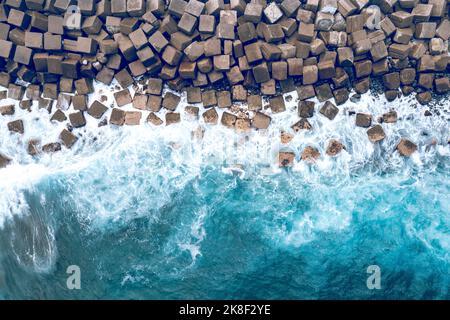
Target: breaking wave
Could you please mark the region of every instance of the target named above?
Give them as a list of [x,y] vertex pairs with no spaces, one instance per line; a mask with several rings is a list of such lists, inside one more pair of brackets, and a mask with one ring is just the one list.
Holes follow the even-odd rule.
[[[450,191],[448,100],[437,106],[441,113],[425,117],[425,107],[416,105],[405,96],[391,104],[376,95],[365,94],[358,102],[347,102],[332,122],[317,113],[320,103],[316,102],[316,115],[310,120],[313,130],[294,134],[289,127],[299,120],[296,111],[297,97],[295,92],[286,95],[287,112],[272,115],[273,121],[268,131],[237,133],[220,125],[212,126],[188,118],[182,110],[187,105],[184,96],[181,103],[182,122],[176,125],[156,127],[146,124],[134,127],[98,127],[96,120],[89,118],[87,127],[75,130],[80,138],[72,149],[34,159],[26,153],[26,142],[32,138],[41,138],[43,143],[54,142],[65,125],[50,123],[48,113],[33,106],[31,113],[16,107],[16,115],[0,117],[0,151],[14,159],[12,164],[0,171],[0,282],[6,282],[6,292],[0,292],[4,297],[64,297],[62,285],[41,284],[41,294],[17,283],[23,276],[39,283],[33,272],[51,278],[64,276],[64,264],[80,264],[92,271],[92,288],[82,296],[170,298],[225,298],[241,292],[239,297],[260,298],[255,286],[266,283],[257,275],[273,265],[281,268],[279,276],[269,271],[267,277],[288,283],[287,277],[294,267],[287,262],[273,261],[283,258],[283,253],[317,281],[304,287],[294,281],[288,289],[275,286],[263,297],[327,297],[326,280],[312,270],[328,272],[333,262],[342,267],[352,259],[370,262],[375,258],[395,275],[394,260],[412,256],[415,247],[420,253],[409,266],[426,269],[425,258],[437,259],[433,270],[448,267],[450,247],[450,201],[448,195]],[[399,120],[394,124],[382,124],[387,137],[381,144],[373,144],[367,139],[366,129],[355,127],[354,118],[348,112],[370,112],[375,118],[390,110],[397,110]],[[394,149],[402,136],[418,144],[418,151],[410,158],[401,157]],[[278,168],[277,155],[280,150],[294,150],[296,158],[293,168],[286,170]],[[316,147],[323,156],[312,166],[300,161],[301,150],[310,145]],[[324,155],[329,139],[338,139],[347,147],[337,158]],[[25,135],[19,136],[8,132],[6,122],[19,118],[25,121]],[[422,278],[412,296],[427,296],[423,284],[431,271],[423,271]],[[293,134],[293,138],[287,145],[280,142],[281,130]],[[140,296],[134,296],[132,289],[143,286],[152,287]],[[435,287],[443,287],[448,278],[439,273]],[[368,297],[357,289],[348,291],[349,297]],[[183,279],[191,279],[196,287],[183,286]],[[117,287],[104,285],[105,279],[116,281]],[[111,92],[100,86],[102,92],[112,101]],[[210,280],[200,279],[203,273],[212,273]],[[315,245],[323,250],[321,258],[313,249]],[[448,292],[433,295],[427,291],[432,297],[448,297]],[[342,252],[333,252],[336,245],[342,245]],[[234,279],[234,283],[225,288],[219,287]],[[211,288],[210,294],[204,291],[206,282]],[[328,291],[341,295],[337,287]],[[316,259],[308,264],[302,257]],[[251,277],[256,278],[254,285],[248,285]],[[399,295],[394,289],[388,297]],[[18,266],[19,271],[6,274]]]

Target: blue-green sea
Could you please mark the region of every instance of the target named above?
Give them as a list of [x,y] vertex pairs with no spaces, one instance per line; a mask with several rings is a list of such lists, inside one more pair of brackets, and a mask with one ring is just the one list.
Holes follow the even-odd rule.
[[[81,132],[83,137],[73,149],[35,159],[31,159],[13,136],[0,144],[3,152],[17,151],[17,157],[9,167],[0,170],[0,299],[450,299],[450,154],[447,142],[448,122],[431,117],[425,118],[418,113],[393,125],[383,124],[388,137],[377,145],[368,141],[364,128],[354,128],[353,120],[341,117],[334,123],[314,123],[316,131],[297,134],[288,146],[279,144],[278,131],[240,135],[220,126],[206,129],[202,139],[197,140],[190,133],[197,125],[185,125],[156,129],[146,126],[132,128],[88,127]],[[409,159],[394,151],[398,138],[408,136],[418,144],[418,149]],[[287,169],[278,169],[277,150],[289,148],[296,153],[295,166]],[[316,145],[323,156],[316,164],[309,165],[300,160],[300,153],[306,145]],[[337,157],[325,156],[326,143],[330,137],[339,137],[347,148]],[[69,266],[79,268],[81,289],[71,289],[67,286]],[[379,267],[380,288],[368,289],[368,266]]]

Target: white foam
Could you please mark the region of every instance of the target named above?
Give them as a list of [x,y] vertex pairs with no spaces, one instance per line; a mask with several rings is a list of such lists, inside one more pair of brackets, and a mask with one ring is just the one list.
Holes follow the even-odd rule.
[[[383,97],[376,98],[366,93],[358,103],[349,102],[339,107],[341,111],[332,122],[317,112],[323,104],[316,101],[315,115],[310,121],[313,127],[311,131],[304,130],[296,134],[291,142],[285,146],[280,143],[280,131],[293,132],[290,127],[299,120],[297,113],[297,93],[291,92],[292,100],[287,103],[287,111],[279,114],[271,114],[273,121],[268,130],[238,133],[221,125],[206,125],[201,116],[198,121],[189,120],[183,111],[187,104],[184,94],[178,111],[182,114],[182,122],[174,125],[156,127],[144,122],[149,112],[143,112],[142,125],[129,127],[98,126],[98,121],[86,114],[87,126],[73,131],[80,138],[72,149],[33,158],[26,153],[27,141],[32,138],[41,138],[43,144],[56,141],[65,124],[49,122],[50,115],[43,110],[38,110],[35,102],[30,112],[16,108],[16,115],[0,117],[0,152],[13,158],[13,164],[0,170],[0,226],[7,218],[27,211],[23,191],[31,188],[44,179],[60,174],[71,176],[79,186],[72,195],[81,206],[87,204],[93,208],[94,219],[122,219],[120,212],[132,207],[135,201],[149,201],[142,194],[142,185],[159,187],[169,180],[173,188],[180,188],[200,174],[202,168],[209,165],[222,169],[238,167],[241,175],[247,177],[256,167],[258,174],[272,175],[281,172],[277,163],[278,150],[285,149],[295,151],[296,157],[293,171],[306,181],[319,181],[324,177],[345,177],[366,167],[374,171],[421,169],[449,159],[450,153],[448,144],[449,128],[447,120],[438,116],[424,117],[424,107],[412,107],[411,98],[402,98],[390,103]],[[387,136],[381,144],[373,144],[367,139],[366,129],[355,127],[354,116],[348,116],[343,110],[372,113],[375,118],[390,110],[396,110],[400,120],[394,124],[382,124]],[[394,149],[401,137],[407,137],[419,145],[419,150],[409,159],[401,157]],[[299,160],[301,152],[308,144],[317,147],[323,156],[313,168]],[[346,150],[334,158],[324,155],[329,139],[338,139],[344,143]],[[25,123],[25,132],[23,136],[8,133],[7,122],[21,118]],[[160,189],[155,197],[155,210],[170,201],[170,190]],[[113,105],[112,91],[106,86],[95,84],[99,96],[90,96],[90,103],[102,94],[108,97],[107,105]],[[200,127],[206,129],[202,140],[192,138],[192,132]],[[128,177],[127,193],[117,189]],[[84,180],[76,181],[83,170],[89,172],[89,176],[83,175]],[[429,147],[431,139],[435,139],[438,145]],[[162,110],[157,114],[163,119],[166,111]],[[2,105],[16,103],[11,100],[5,100]],[[205,109],[199,104],[200,115]],[[94,182],[103,180],[102,187]],[[123,109],[129,110],[133,109],[130,104]],[[72,106],[65,114],[73,111]],[[111,110],[104,117],[109,118]],[[219,116],[224,110],[218,109]]]

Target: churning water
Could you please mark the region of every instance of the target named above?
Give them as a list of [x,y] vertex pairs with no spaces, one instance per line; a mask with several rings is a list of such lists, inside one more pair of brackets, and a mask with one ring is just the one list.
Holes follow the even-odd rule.
[[[313,130],[297,133],[288,146],[280,143],[280,130],[287,130],[297,120],[295,92],[287,111],[273,116],[273,123],[268,131],[237,133],[220,125],[206,126],[203,139],[197,138],[199,122],[185,119],[179,124],[159,127],[143,124],[137,127],[100,127],[90,118],[85,128],[76,130],[80,138],[73,149],[35,159],[26,154],[26,141],[37,136],[45,143],[55,141],[64,124],[50,124],[47,113],[34,107],[32,112],[17,110],[15,116],[0,117],[0,151],[14,159],[12,165],[0,170],[0,298],[112,298],[153,299],[240,298],[244,299],[341,298],[411,298],[450,299],[450,159],[448,114],[444,111],[450,104],[446,99],[437,108],[442,112],[429,117],[424,116],[425,107],[415,106],[407,97],[390,104],[376,95],[364,95],[358,103],[349,102],[341,108],[340,115],[331,122],[317,113],[312,120]],[[354,117],[343,111],[368,111],[376,116],[393,109],[399,113],[399,121],[394,124],[382,124],[387,136],[380,144],[371,144],[364,129],[355,127]],[[411,158],[402,158],[394,149],[401,137],[409,138],[420,146]],[[312,167],[300,161],[299,154],[308,144],[317,147],[323,156]],[[78,265],[81,271],[81,290],[69,290],[66,285],[67,267]],[[280,170],[277,164],[278,150],[293,150],[298,157],[293,168]],[[368,265],[379,265],[381,272],[381,289],[369,290],[366,285]],[[333,159],[325,154],[326,145],[332,137],[341,140],[347,149]],[[25,121],[25,136],[8,133],[6,123],[19,117]]]

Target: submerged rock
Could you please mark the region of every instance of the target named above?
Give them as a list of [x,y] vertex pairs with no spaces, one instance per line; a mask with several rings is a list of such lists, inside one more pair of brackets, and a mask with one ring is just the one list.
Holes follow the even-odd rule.
[[350,97],[350,101],[354,103],[356,103],[360,101],[361,99],[361,94],[357,93],[355,94],[354,94]]
[[401,89],[402,92],[404,96],[408,96],[414,92],[414,88],[411,86],[403,86]]
[[292,140],[294,136],[293,135],[286,132],[282,131],[280,137],[280,138],[282,144],[287,144]]
[[301,130],[311,130],[312,128],[312,126],[306,118],[303,118],[301,119],[291,127],[295,132],[297,132]]
[[214,125],[218,123],[218,114],[215,108],[213,107],[203,113],[202,116],[204,120],[205,123]]
[[385,96],[387,101],[391,102],[398,98],[399,96],[399,91],[397,90],[386,90],[385,92]]
[[65,129],[61,132],[60,137],[60,138],[63,143],[67,148],[71,148],[76,142],[79,139],[74,134],[66,129]]
[[75,128],[80,128],[85,126],[86,124],[86,120],[82,111],[79,111],[69,114],[69,117],[71,125]]
[[137,111],[127,111],[125,117],[125,124],[128,125],[139,125],[141,120],[142,114],[141,112]]
[[98,124],[98,127],[102,127],[107,125],[108,124],[108,120],[105,118],[101,120],[100,120]]
[[15,132],[21,134],[25,133],[24,132],[24,128],[23,121],[21,120],[16,120],[11,122],[10,121],[7,125],[10,132]]
[[282,167],[288,167],[292,166],[295,158],[295,154],[292,152],[279,152],[279,157],[278,155],[279,161],[279,166]]
[[298,108],[298,113],[299,117],[304,118],[310,118],[314,116],[314,112],[315,104],[313,101],[300,101]]
[[306,162],[310,163],[314,163],[320,156],[320,152],[315,148],[311,146],[307,146],[303,151],[301,155],[301,159]]
[[181,121],[180,113],[173,112],[169,112],[165,114],[166,122],[166,126],[173,124],[178,123]]
[[163,120],[158,117],[154,112],[152,112],[148,115],[147,120],[147,122],[153,124],[153,125],[158,126],[163,124]]
[[105,105],[98,101],[94,101],[90,107],[87,112],[88,114],[96,119],[100,119],[108,109]]
[[385,133],[381,125],[376,125],[371,128],[367,130],[368,137],[371,142],[377,142],[383,140],[385,137]]
[[407,157],[411,156],[417,149],[417,145],[409,140],[407,139],[402,138],[398,144],[396,148],[401,155]]
[[330,120],[333,120],[336,116],[338,114],[339,110],[332,102],[328,101],[325,102],[325,103],[319,111],[319,112]]
[[244,118],[238,118],[235,123],[235,128],[237,132],[247,132],[251,130],[251,123],[250,119]]
[[230,113],[226,112],[225,111],[222,115],[221,121],[222,125],[226,126],[227,127],[234,127],[235,123],[237,119],[238,118],[234,115]]
[[332,139],[331,141],[330,139],[326,152],[326,154],[330,156],[335,156],[341,152],[345,147],[342,143],[334,139]]
[[0,113],[2,116],[9,115],[13,115],[15,112],[15,106],[13,105],[8,105],[4,106],[1,106],[0,109]]
[[10,163],[12,160],[8,157],[2,154],[0,154],[0,168],[3,168],[10,164]]
[[203,139],[205,130],[203,127],[199,126],[196,129],[191,132],[191,138],[194,140],[199,140]]
[[432,101],[432,95],[430,91],[424,91],[426,92],[418,93],[416,96],[417,101],[422,105],[425,105]]
[[110,124],[113,124],[118,126],[122,126],[125,122],[126,113],[122,110],[117,108],[113,108],[111,113],[110,120]]
[[59,109],[58,108],[52,116],[50,120],[51,121],[55,121],[62,122],[66,120],[67,120],[67,118],[63,111]]
[[186,114],[190,119],[197,120],[199,115],[199,108],[194,106],[186,106],[185,111]]
[[252,121],[252,126],[257,129],[267,129],[269,126],[271,122],[271,117],[265,114],[257,111]]
[[45,145],[42,147],[42,151],[46,153],[53,153],[57,152],[61,150],[61,144],[58,142],[54,142],[56,143],[49,143]]
[[356,126],[360,127],[369,128],[372,122],[372,116],[371,114],[363,113],[357,113],[355,122]]
[[39,150],[40,140],[36,139],[32,139],[28,141],[27,151],[29,155],[34,156],[36,155],[41,151]]
[[393,123],[397,122],[398,116],[396,111],[390,111],[388,112],[383,114],[382,119],[384,123]]

